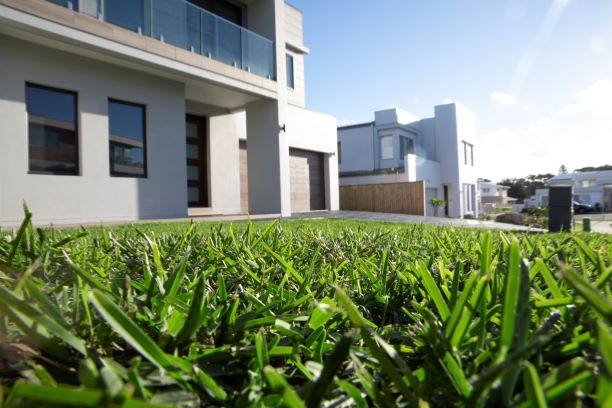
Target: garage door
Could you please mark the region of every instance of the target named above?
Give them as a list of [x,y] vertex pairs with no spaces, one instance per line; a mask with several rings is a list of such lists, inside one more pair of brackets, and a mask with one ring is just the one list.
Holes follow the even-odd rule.
[[[291,212],[301,212],[325,209],[325,194],[323,154],[315,152],[295,149],[290,149],[290,174],[291,208]],[[246,141],[240,141],[239,147],[241,208],[242,212],[248,212],[248,171],[247,146]]]
[[325,210],[324,162],[323,161],[323,154],[315,152],[295,149],[290,149],[290,172],[291,194],[291,212],[300,212],[318,210]]

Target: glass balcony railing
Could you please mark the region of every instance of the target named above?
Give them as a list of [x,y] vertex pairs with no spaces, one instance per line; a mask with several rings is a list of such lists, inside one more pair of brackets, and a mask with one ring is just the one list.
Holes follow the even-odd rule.
[[97,18],[101,20],[199,54],[269,79],[275,79],[274,55],[273,42],[259,35],[184,0],[46,0]]

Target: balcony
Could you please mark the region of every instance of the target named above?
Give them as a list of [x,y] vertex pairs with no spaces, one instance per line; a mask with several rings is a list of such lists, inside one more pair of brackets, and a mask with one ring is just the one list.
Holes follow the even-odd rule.
[[274,48],[272,41],[203,9],[183,0],[46,0],[48,1],[85,14],[106,22],[190,51],[275,81]]

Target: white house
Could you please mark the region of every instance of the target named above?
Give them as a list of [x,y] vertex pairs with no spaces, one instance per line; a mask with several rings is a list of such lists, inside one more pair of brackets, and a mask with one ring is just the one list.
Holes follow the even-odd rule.
[[389,109],[375,112],[375,119],[371,122],[338,128],[338,141],[340,185],[351,185],[385,183],[403,181],[424,181],[426,189],[427,215],[433,215],[433,209],[428,200],[435,197],[443,198],[447,204],[444,209],[444,215],[451,217],[459,217],[478,214],[477,174],[474,141],[476,136],[475,117],[473,113],[459,103],[452,103],[434,107],[434,117],[422,119],[398,108]]
[[244,212],[289,215],[293,212],[338,208],[338,176],[336,152],[336,122],[333,117],[305,110],[304,57],[309,51],[303,44],[301,12],[281,0],[0,0],[0,226],[18,225],[22,217],[22,202],[27,202],[37,223],[74,223],[180,217],[190,214],[230,214]]
[[553,177],[547,181],[549,186],[573,186],[574,200],[581,203],[594,205],[598,204],[603,207],[605,211],[612,211],[612,169],[605,171],[579,172],[561,174]]
[[502,185],[497,184],[483,179],[478,179],[478,190],[480,194],[481,202],[483,204],[504,205],[512,204],[518,200],[508,196],[508,191],[510,187]]

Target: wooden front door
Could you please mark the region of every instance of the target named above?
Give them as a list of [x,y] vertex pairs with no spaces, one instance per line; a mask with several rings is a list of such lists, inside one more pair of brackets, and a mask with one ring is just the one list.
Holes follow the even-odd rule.
[[445,208],[444,206],[445,216],[448,217],[449,215],[449,197],[448,186],[446,185],[443,186],[444,192],[444,196]]
[[207,125],[206,118],[191,115],[187,115],[186,122],[187,183],[188,189],[188,203],[189,207],[209,207],[208,186],[207,138]]

